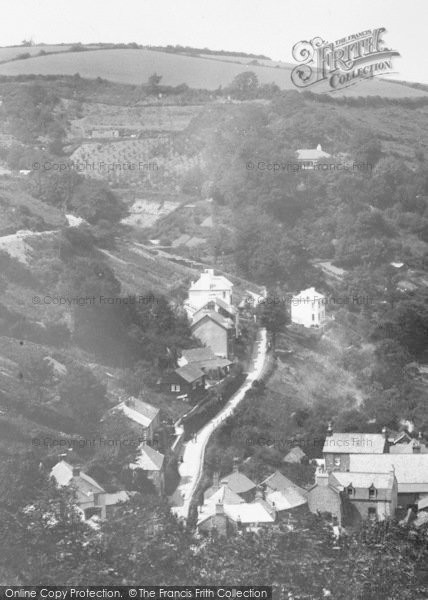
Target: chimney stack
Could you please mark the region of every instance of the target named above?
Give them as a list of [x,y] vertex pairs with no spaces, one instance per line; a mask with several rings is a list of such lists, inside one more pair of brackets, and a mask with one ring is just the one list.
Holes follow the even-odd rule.
[[330,422],[329,420],[327,432],[327,436],[330,437],[333,435],[332,424],[331,420]]
[[329,474],[326,470],[321,467],[319,467],[316,471],[315,476],[315,480],[316,484],[320,486],[327,487],[329,483]]
[[385,426],[383,426],[382,431],[382,433],[385,439],[387,440],[388,438],[388,434],[387,430]]
[[219,489],[220,486],[219,473],[220,472],[216,471],[213,474],[213,486],[215,489]]
[[256,490],[255,499],[256,501],[260,500],[264,500],[264,496],[262,488],[259,486],[257,486]]
[[81,467],[77,465],[74,465],[72,471],[73,477],[75,477],[79,476],[81,471]]
[[215,514],[218,515],[224,515],[224,506],[222,502],[217,502],[215,508]]
[[237,457],[236,456],[233,460],[233,472],[239,472],[239,458]]

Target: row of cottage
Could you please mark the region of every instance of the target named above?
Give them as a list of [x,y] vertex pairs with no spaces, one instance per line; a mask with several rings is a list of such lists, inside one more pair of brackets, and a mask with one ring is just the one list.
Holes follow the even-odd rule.
[[[323,447],[323,459],[316,459],[315,482],[308,488],[299,487],[278,471],[257,485],[235,467],[231,474],[221,479],[215,474],[212,487],[205,492],[203,505],[199,508],[198,529],[202,532],[215,530],[223,536],[236,529],[256,530],[261,527],[271,526],[284,516],[296,511],[308,510],[314,514],[328,515],[336,527],[352,526],[363,520],[382,520],[395,517],[413,522],[415,527],[428,526],[428,448],[420,438],[414,439],[404,432],[391,438],[384,430],[381,434],[333,433],[330,428]],[[304,453],[293,448],[292,455],[302,457]]]

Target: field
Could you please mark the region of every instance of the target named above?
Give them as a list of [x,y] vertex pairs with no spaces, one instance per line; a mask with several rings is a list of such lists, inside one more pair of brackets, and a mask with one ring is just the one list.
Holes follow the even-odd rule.
[[68,44],[62,45],[31,46],[0,47],[0,63],[16,59],[19,55],[28,53],[32,56],[38,55],[42,51],[47,52],[64,52],[68,51],[72,44]]
[[196,116],[201,110],[201,106],[172,106],[161,104],[154,106],[135,106],[131,107],[119,106],[114,106],[98,103],[84,103],[82,107],[83,118],[75,119],[71,122],[72,134],[85,136],[89,130],[99,127],[124,128],[137,132],[160,131],[180,131],[186,128],[192,118]]
[[[162,76],[162,84],[175,86],[184,83],[191,87],[212,90],[229,85],[235,76],[248,69],[247,65],[239,64],[230,61],[187,56],[156,51],[123,49],[124,50],[95,50],[83,52],[66,52],[44,56],[38,56],[24,60],[14,61],[0,65],[0,75],[40,74],[73,75],[77,73],[86,78],[101,77],[115,82],[133,84],[141,84],[147,81],[150,75],[156,72]],[[340,95],[354,96],[365,95],[376,95],[392,97],[414,97],[425,96],[426,92],[378,79],[369,80],[339,91]],[[281,89],[296,89],[290,79],[289,68],[274,68],[262,65],[251,66],[262,84],[276,83]]]

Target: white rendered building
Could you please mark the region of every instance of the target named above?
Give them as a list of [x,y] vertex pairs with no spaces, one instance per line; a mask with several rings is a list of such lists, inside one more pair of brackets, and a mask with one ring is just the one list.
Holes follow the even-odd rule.
[[312,327],[319,327],[323,325],[325,321],[325,296],[315,291],[315,288],[312,287],[302,291],[292,298],[291,307],[291,319],[292,323],[299,324],[309,328]]
[[200,275],[199,279],[191,284],[188,294],[188,298],[185,304],[186,311],[192,316],[198,310],[203,307],[209,302],[216,299],[220,299],[228,305],[232,305],[232,291],[233,285],[226,277],[219,275],[215,275],[213,269],[207,269]]

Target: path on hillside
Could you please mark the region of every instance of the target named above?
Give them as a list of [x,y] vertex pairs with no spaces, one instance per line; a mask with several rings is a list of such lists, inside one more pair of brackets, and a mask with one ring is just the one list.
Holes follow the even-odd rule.
[[198,432],[195,441],[191,440],[184,445],[182,454],[183,460],[179,467],[179,472],[181,479],[173,498],[182,498],[182,504],[171,507],[172,512],[178,517],[187,520],[191,501],[202,474],[205,451],[209,438],[222,421],[231,415],[242,400],[254,381],[261,376],[265,364],[267,349],[267,335],[265,329],[260,329],[256,341],[252,366],[243,384],[217,415]]

